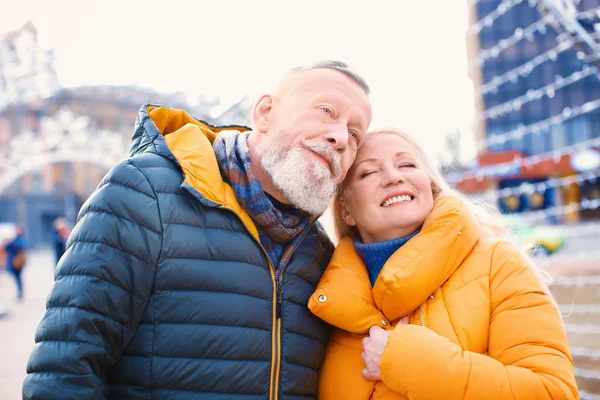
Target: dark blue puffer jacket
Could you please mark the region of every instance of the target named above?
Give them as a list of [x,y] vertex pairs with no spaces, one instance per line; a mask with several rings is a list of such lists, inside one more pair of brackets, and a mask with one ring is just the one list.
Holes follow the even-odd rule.
[[231,188],[222,181],[211,143],[222,128],[211,127],[192,118],[183,111],[154,106],[146,106],[141,109],[134,136],[130,158],[112,169],[83,207],[57,271],[55,284],[48,299],[47,311],[36,333],[36,346],[29,360],[23,391],[23,399],[315,399],[319,371],[330,328],[308,310],[307,304],[334,249],[319,224],[313,225],[285,265],[278,280],[257,238],[257,230],[249,216],[236,201]]

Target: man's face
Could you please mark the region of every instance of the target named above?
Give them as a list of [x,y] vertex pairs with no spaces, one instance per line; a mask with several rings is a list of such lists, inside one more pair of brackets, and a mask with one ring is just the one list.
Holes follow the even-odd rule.
[[285,83],[274,98],[263,137],[257,148],[257,152],[265,169],[272,177],[275,184],[292,204],[310,213],[321,214],[327,207],[331,197],[344,178],[355,158],[358,148],[364,139],[371,120],[371,106],[367,95],[361,87],[351,79],[338,71],[327,69],[317,69],[290,76],[290,81]]

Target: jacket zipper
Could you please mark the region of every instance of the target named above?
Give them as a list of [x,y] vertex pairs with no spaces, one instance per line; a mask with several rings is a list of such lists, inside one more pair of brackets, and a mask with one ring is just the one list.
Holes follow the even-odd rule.
[[[419,307],[419,314],[420,322],[421,326],[425,326],[423,313],[422,310],[422,303]],[[430,300],[434,299],[434,294],[432,294],[427,298]]]
[[275,370],[272,376],[271,396],[271,400],[275,400],[278,399],[279,378],[281,362],[280,348],[281,346],[281,326],[282,308],[283,286],[283,274],[284,270],[292,256],[303,241],[312,227],[313,222],[305,230],[302,235],[303,235],[296,246],[292,250],[287,258],[282,262],[281,266],[275,274],[275,280],[277,289],[276,308],[276,320],[275,324],[277,328],[277,334],[276,338],[277,342],[275,364]]
[[253,236],[250,230],[236,212],[232,209],[221,204],[219,208],[227,210],[233,213],[240,221],[250,236],[259,246],[265,255],[269,265],[271,277],[274,285],[274,293],[273,297],[275,301],[273,309],[272,337],[273,351],[272,350],[273,361],[271,366],[270,391],[270,400],[278,400],[278,381],[280,370],[280,361],[281,356],[280,351],[281,319],[283,288],[281,280],[283,270],[293,254],[303,241],[312,227],[314,220],[311,224],[305,231],[301,239],[285,261],[277,273],[264,246]]

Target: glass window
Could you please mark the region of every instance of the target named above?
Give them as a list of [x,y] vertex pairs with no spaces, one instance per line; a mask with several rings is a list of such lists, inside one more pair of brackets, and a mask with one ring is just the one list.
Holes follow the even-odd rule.
[[591,138],[591,134],[588,120],[584,116],[580,116],[565,122],[565,128],[567,132],[568,139],[570,144],[581,142]]
[[544,109],[542,106],[542,102],[538,100],[533,100],[528,103],[527,104],[530,114],[531,117],[533,121],[538,121],[544,119]]
[[530,142],[530,145],[529,150],[530,154],[535,155],[543,153],[545,150],[545,144],[544,135],[545,135],[549,134],[546,132],[542,132],[538,134],[531,134],[527,136]]
[[555,115],[561,113],[564,108],[565,101],[564,100],[565,93],[563,89],[559,89],[559,90],[555,92],[555,94],[553,98],[549,98],[549,114],[550,116]]
[[45,191],[45,187],[43,173],[40,171],[34,171],[36,172],[32,172],[32,184],[31,188],[33,193],[41,194]]
[[570,86],[566,88],[564,89],[566,89],[571,101],[570,102],[570,106],[576,105],[579,106],[583,105],[585,103],[585,99],[584,92],[577,86]]
[[541,78],[542,83],[544,86],[554,82],[554,76],[555,74],[554,69],[551,63],[546,62],[537,67]]
[[591,138],[595,138],[600,136],[600,111],[597,110],[593,112],[588,114],[587,113],[587,118],[590,129],[590,134]]
[[550,129],[551,145],[553,149],[557,149],[563,147],[567,145],[567,140],[564,123],[560,125],[554,126]]

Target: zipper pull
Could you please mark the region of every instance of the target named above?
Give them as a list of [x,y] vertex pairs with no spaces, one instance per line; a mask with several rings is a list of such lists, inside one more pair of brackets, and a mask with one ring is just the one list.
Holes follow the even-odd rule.
[[276,316],[277,318],[281,318],[282,312],[282,299],[283,289],[281,284],[277,284],[277,290],[276,309]]

